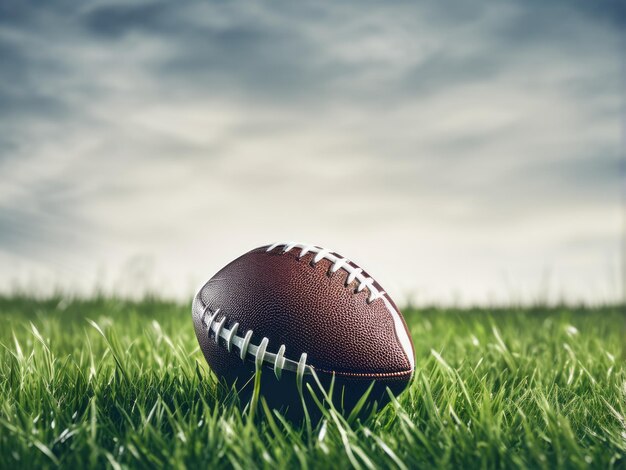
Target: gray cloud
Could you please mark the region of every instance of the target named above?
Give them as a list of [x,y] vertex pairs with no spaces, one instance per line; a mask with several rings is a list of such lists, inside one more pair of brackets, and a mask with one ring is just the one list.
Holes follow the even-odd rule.
[[153,2],[140,4],[119,4],[99,5],[84,14],[84,21],[89,31],[110,38],[118,38],[123,35],[135,32],[173,32],[180,31],[182,25],[174,25],[172,20],[178,7],[168,2]]
[[[588,2],[553,2],[415,4],[411,2],[354,4],[286,3],[263,4],[142,2],[130,4],[99,2],[79,8],[66,2],[0,4],[0,254],[34,272],[52,272],[61,266],[79,266],[80,278],[102,264],[114,270],[135,254],[155,256],[157,272],[176,294],[183,291],[180,279],[201,277],[247,246],[288,235],[355,251],[397,283],[396,291],[419,290],[439,300],[456,288],[470,299],[486,300],[503,270],[527,284],[550,263],[572,298],[599,298],[583,289],[588,275],[599,279],[616,258],[619,233],[619,154],[620,92],[625,84],[619,60],[626,13],[616,1],[603,9]],[[59,280],[67,288],[78,281],[69,275]],[[12,270],[0,271],[0,281],[12,278]],[[377,254],[377,249],[390,243],[389,253]]]

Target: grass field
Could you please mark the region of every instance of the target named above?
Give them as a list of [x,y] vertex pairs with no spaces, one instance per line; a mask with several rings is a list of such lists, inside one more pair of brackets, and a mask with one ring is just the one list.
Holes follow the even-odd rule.
[[15,468],[108,466],[112,467],[275,468],[309,467],[488,468],[626,468],[626,318],[619,308],[546,308],[495,310],[406,309],[405,314],[415,343],[418,373],[409,390],[375,416],[362,421],[344,419],[331,411],[320,424],[296,426],[260,406],[253,416],[242,415],[232,396],[216,385],[199,350],[190,319],[189,306],[154,300],[127,302],[110,299],[71,301],[56,299],[42,301],[17,296],[0,299],[0,468]]

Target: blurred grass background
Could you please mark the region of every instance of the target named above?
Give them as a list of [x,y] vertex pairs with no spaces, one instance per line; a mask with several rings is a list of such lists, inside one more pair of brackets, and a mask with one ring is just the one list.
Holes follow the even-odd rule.
[[291,423],[261,407],[253,420],[241,412],[234,397],[217,385],[200,353],[191,323],[189,305],[149,298],[134,302],[104,297],[87,300],[69,300],[61,297],[39,300],[16,295],[0,297],[0,467],[9,468],[108,466],[115,468],[208,466],[212,468],[297,467],[433,467],[624,468],[626,464],[626,325],[623,310],[617,307],[551,307],[480,309],[405,308],[404,312],[415,344],[417,373],[410,388],[380,413],[361,422],[332,414],[312,428]]

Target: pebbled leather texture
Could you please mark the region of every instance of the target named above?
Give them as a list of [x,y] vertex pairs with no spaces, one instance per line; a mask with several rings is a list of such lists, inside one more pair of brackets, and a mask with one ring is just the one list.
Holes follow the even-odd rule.
[[[212,311],[219,309],[217,321],[226,316],[225,327],[229,328],[236,322],[240,324],[238,334],[243,336],[247,330],[253,330],[252,343],[258,345],[265,336],[269,339],[267,351],[276,353],[281,345],[286,345],[285,357],[298,361],[302,353],[307,353],[307,365],[314,368],[323,385],[327,387],[335,375],[335,388],[342,408],[349,410],[371,383],[375,382],[371,397],[380,403],[387,400],[385,389],[389,387],[396,394],[403,390],[412,377],[413,367],[397,337],[392,313],[382,298],[368,303],[369,289],[357,292],[358,280],[346,286],[347,272],[343,269],[330,273],[331,262],[325,259],[313,264],[314,253],[308,253],[301,257],[299,247],[284,253],[281,245],[267,253],[268,245],[248,252],[221,269],[198,292],[192,306],[194,326],[202,352],[213,372],[229,386],[234,384],[240,390],[252,389],[248,384],[256,368],[251,360],[242,361],[235,346],[229,353],[222,340],[216,343],[214,334],[209,335],[201,316],[206,306]],[[299,407],[295,373],[285,371],[278,381],[270,366],[266,366],[262,373],[262,392],[273,408]],[[385,294],[392,307],[396,308],[390,298]],[[307,382],[312,384],[312,378],[307,376]]]

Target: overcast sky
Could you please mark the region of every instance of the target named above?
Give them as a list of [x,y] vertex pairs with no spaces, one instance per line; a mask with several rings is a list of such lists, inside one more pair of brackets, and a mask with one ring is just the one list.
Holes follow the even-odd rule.
[[365,267],[396,297],[423,303],[475,303],[557,301],[613,302],[620,296],[620,158],[626,82],[624,60],[626,13],[620,2],[412,2],[79,2],[0,2],[0,291],[20,286],[43,294],[51,289],[87,293],[97,288],[132,296],[150,290],[184,299],[228,261],[254,247],[280,240],[304,241],[334,249]]

